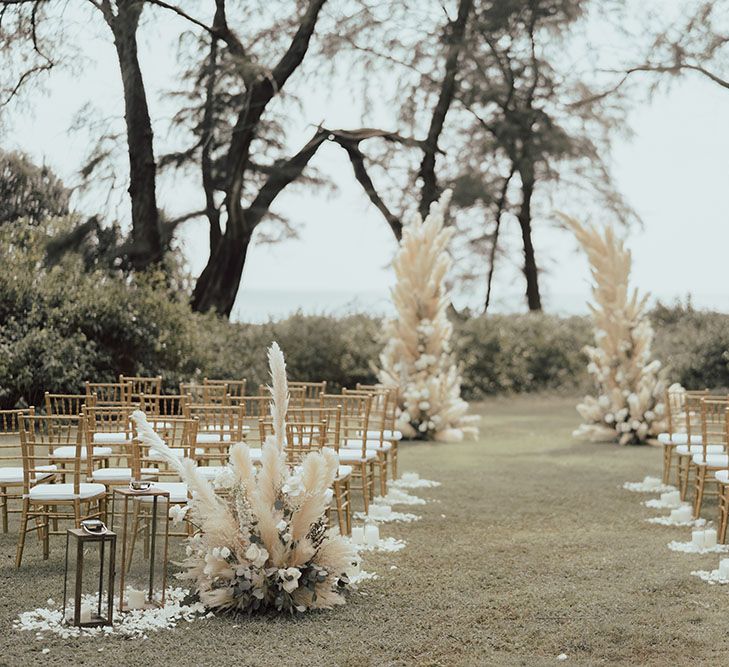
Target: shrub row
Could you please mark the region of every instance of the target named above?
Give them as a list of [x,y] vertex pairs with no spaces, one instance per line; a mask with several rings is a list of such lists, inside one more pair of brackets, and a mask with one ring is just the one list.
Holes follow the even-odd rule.
[[[84,380],[112,381],[118,374],[163,375],[168,389],[173,390],[181,380],[246,377],[252,389],[267,381],[266,348],[275,339],[285,352],[290,377],[303,380],[327,379],[334,388],[375,381],[374,369],[382,344],[380,319],[362,314],[339,318],[298,314],[279,322],[258,325],[230,323],[214,316],[191,313],[184,291],[169,285],[162,276],[147,276],[141,281],[99,270],[89,272],[73,254],[51,269],[42,265],[42,233],[36,230],[18,239],[18,230],[6,225],[0,228],[0,407],[41,403],[43,391],[76,393],[82,389]],[[455,322],[454,352],[462,367],[464,397],[477,398],[502,392],[573,391],[589,387],[583,348],[591,339],[590,322],[584,317],[561,318],[544,314],[477,317]],[[657,307],[652,314],[656,328],[655,356],[665,362],[670,379],[690,388],[729,386],[729,370],[725,356],[729,346],[729,315],[694,310],[689,306]]]

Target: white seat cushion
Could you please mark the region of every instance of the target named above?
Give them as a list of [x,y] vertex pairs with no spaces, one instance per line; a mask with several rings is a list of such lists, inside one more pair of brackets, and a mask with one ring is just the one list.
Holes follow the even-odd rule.
[[252,449],[254,448],[250,449],[249,450],[249,454],[252,461],[256,462],[261,460],[262,456],[262,449],[258,448]]
[[[371,441],[367,440],[367,449],[378,451],[388,451],[392,449],[392,444],[389,442],[383,442],[382,444],[378,441]],[[341,446],[347,449],[361,449],[362,445],[362,442],[358,440],[348,440]]]
[[[5,484],[23,484],[23,467],[8,467],[6,468],[0,468],[0,485]],[[36,470],[46,470],[51,471],[47,473],[37,472],[35,473],[37,481],[47,478],[52,475],[52,472],[57,470],[57,466],[53,465],[36,466]]]
[[[168,491],[170,495],[170,503],[180,503],[187,502],[188,499],[187,486],[184,482],[154,482],[153,487],[161,490]],[[139,498],[141,502],[152,502],[154,497],[141,495]]]
[[[52,458],[57,459],[74,459],[76,455],[76,446],[70,445],[56,448],[53,452]],[[94,446],[93,451],[93,457],[100,458],[108,457],[112,455],[112,449],[108,447],[100,447]],[[81,460],[86,460],[87,454],[86,447],[81,447]]]
[[[657,435],[658,441],[663,444],[686,445],[688,444],[688,433],[670,433],[664,432]],[[702,436],[699,434],[691,434],[691,444],[702,444]]]
[[[402,433],[397,430],[393,431],[393,430],[386,429],[382,431],[382,436],[384,440],[393,441],[398,441],[402,439]],[[368,430],[367,435],[368,438],[374,439],[379,441],[380,437],[380,431]]]
[[729,470],[720,470],[715,473],[715,479],[721,483],[725,484],[729,484]]
[[212,433],[198,433],[195,441],[199,444],[211,444],[225,442],[230,442],[231,438],[230,434]]
[[[703,453],[703,445],[691,445],[689,450],[689,445],[680,445],[676,447],[676,452],[682,455],[695,454],[699,454]],[[724,449],[724,446],[720,444],[709,444],[707,447],[707,453],[723,453]]]
[[[92,477],[95,481],[99,481],[103,482],[107,481],[111,482],[122,481],[131,481],[132,477],[132,468],[100,468],[92,472]],[[141,471],[142,475],[154,475],[160,471],[156,468],[143,468]]]
[[73,483],[64,483],[62,484],[39,484],[32,487],[28,495],[31,500],[47,502],[80,499],[86,499],[98,496],[103,496],[106,492],[106,488],[103,484],[91,483],[81,483],[79,486],[79,494],[74,494]]
[[[707,454],[705,463],[711,467],[718,467],[729,466],[729,455],[725,454]],[[699,465],[703,463],[704,454],[695,454],[693,457],[693,463]]]
[[[171,450],[176,456],[180,458],[184,458],[186,454],[186,450],[183,448],[171,448]],[[195,448],[195,455],[200,456],[205,454],[205,448]],[[151,460],[162,460],[160,459],[156,459],[152,450],[150,450],[148,458]]]
[[94,444],[125,444],[131,441],[132,435],[129,433],[121,431],[123,432],[98,432],[93,435],[93,440]]
[[338,477],[343,478],[351,475],[353,471],[353,467],[349,465],[340,465],[338,469]]
[[[355,462],[360,462],[362,459],[362,454],[361,449],[356,450],[352,449],[347,449],[341,448],[338,453],[340,462],[348,463]],[[377,451],[369,449],[366,452],[366,460],[369,461],[377,458]]]

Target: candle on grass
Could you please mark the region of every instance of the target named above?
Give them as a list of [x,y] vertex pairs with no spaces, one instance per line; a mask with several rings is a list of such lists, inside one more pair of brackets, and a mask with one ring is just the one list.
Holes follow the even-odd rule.
[[671,511],[670,518],[674,521],[683,523],[691,521],[693,517],[693,513],[692,508],[688,505],[683,505]]
[[692,531],[692,544],[697,547],[703,549],[705,545],[705,531],[698,529]]
[[414,472],[404,472],[401,477],[402,481],[407,482],[415,482],[419,480],[419,474]]
[[729,579],[729,558],[724,558],[720,560],[719,569],[719,574],[722,579]]
[[717,546],[717,530],[714,528],[707,528],[704,532],[704,548],[713,548]]
[[92,606],[87,603],[82,603],[80,610],[80,623],[90,623],[92,616]]
[[352,526],[352,542],[355,544],[360,544],[364,543],[364,539],[365,533],[363,526]]
[[379,540],[379,529],[377,525],[371,524],[365,525],[365,543],[368,545],[376,545]]
[[128,589],[126,594],[127,600],[127,608],[131,610],[138,609],[143,609],[145,606],[145,592],[142,590],[130,589],[132,588]]

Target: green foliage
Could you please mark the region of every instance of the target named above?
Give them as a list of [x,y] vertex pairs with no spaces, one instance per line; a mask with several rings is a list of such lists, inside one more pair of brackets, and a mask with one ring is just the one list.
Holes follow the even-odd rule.
[[62,216],[67,214],[70,193],[59,178],[46,166],[36,166],[24,153],[0,151],[0,225],[22,219],[36,224],[50,216]]
[[466,320],[456,330],[454,350],[463,370],[463,392],[468,398],[481,398],[487,395],[503,392],[524,392],[563,388],[574,390],[576,386],[584,383],[587,360],[581,349],[592,341],[589,319],[577,317],[566,318],[534,313],[527,315],[497,315]]

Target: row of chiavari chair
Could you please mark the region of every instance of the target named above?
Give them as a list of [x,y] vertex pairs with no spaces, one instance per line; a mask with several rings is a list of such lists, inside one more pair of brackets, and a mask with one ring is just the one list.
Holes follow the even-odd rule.
[[681,390],[668,390],[665,401],[668,432],[659,435],[659,441],[663,446],[663,482],[667,484],[673,482],[679,488],[681,500],[692,502],[695,520],[701,517],[707,497],[718,498],[718,539],[725,544],[729,516],[729,394],[712,394],[709,390],[689,391]]
[[[16,564],[20,567],[27,533],[37,532],[43,546],[44,559],[48,557],[49,536],[58,533],[58,521],[71,519],[77,527],[84,518],[104,517],[115,486],[128,486],[133,479],[149,481],[169,492],[172,505],[186,505],[190,494],[175,468],[168,465],[138,439],[131,415],[136,408],[144,411],[150,424],[179,457],[193,460],[201,473],[224,492],[231,448],[237,442],[247,443],[253,462],[260,462],[262,444],[273,432],[270,395],[265,387],[259,387],[260,395],[247,397],[245,381],[204,380],[201,385],[180,384],[180,394],[162,394],[162,378],[120,377],[117,383],[86,383],[84,394],[45,394],[44,415],[33,409],[0,411],[0,491],[4,532],[8,531],[8,514],[21,513]],[[397,441],[401,435],[394,429],[397,398],[393,391],[378,385],[361,385],[338,394],[326,393],[326,382],[291,382],[285,441],[286,463],[295,468],[307,454],[328,446],[338,453],[340,465],[332,490],[331,518],[345,535],[351,531],[353,494],[357,493],[366,512],[377,493],[386,494],[388,477],[397,475]],[[180,534],[190,534],[189,522]],[[14,500],[20,501],[17,508],[11,507]]]

